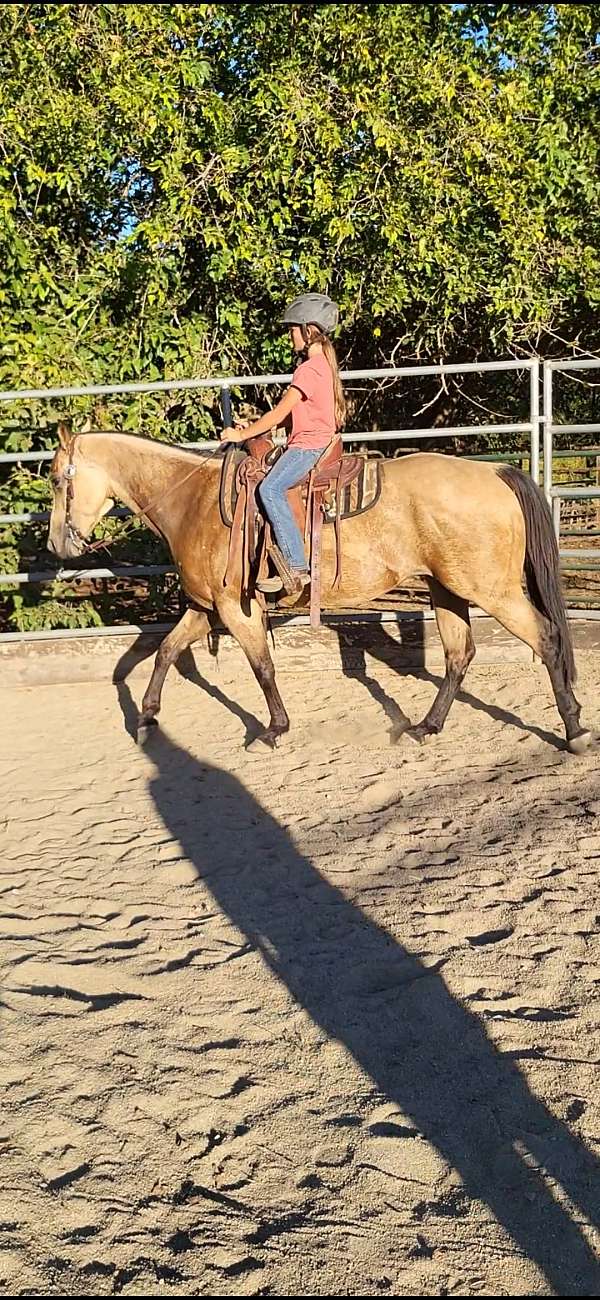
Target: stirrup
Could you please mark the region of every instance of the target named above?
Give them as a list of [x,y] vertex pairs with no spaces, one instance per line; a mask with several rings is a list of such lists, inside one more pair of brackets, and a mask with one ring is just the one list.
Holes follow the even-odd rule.
[[[268,551],[269,557],[273,563],[281,580],[283,587],[288,595],[299,594],[310,580],[310,575],[308,571],[291,569],[277,544],[272,542]],[[269,587],[268,590],[280,590],[280,588]]]
[[310,572],[303,570],[291,570],[289,582],[284,583],[286,594],[289,596],[299,596],[310,583],[311,579]]
[[282,582],[283,586],[287,589],[291,581],[291,570],[282,552],[275,542],[272,541],[268,548],[268,555],[272,562]]
[[307,570],[294,570],[290,573],[294,583],[294,591],[298,589],[302,590],[310,584],[311,578],[310,572]]

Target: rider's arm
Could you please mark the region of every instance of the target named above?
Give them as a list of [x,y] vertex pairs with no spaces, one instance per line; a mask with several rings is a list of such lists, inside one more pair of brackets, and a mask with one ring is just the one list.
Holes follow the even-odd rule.
[[283,424],[295,406],[304,399],[299,389],[291,386],[274,408],[267,412],[256,421],[242,427],[230,428],[223,429],[220,435],[221,441],[234,442],[242,442],[259,435],[264,434]]

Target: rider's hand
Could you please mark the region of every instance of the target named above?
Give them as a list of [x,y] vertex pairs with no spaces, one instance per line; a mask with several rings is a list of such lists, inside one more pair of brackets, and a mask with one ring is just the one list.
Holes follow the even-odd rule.
[[247,435],[246,432],[249,426],[249,422],[245,421],[236,421],[235,428],[231,427],[224,428],[220,433],[220,441],[227,442],[238,443],[244,441]]

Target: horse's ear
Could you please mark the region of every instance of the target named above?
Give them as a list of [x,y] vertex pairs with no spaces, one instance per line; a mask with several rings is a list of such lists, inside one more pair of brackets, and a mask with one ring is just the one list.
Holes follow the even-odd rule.
[[64,422],[58,422],[57,431],[60,444],[64,450],[68,450],[71,442],[71,432],[68,425]]
[[92,428],[92,421],[91,416],[88,415],[85,420],[81,428],[80,432],[84,434],[89,433]]

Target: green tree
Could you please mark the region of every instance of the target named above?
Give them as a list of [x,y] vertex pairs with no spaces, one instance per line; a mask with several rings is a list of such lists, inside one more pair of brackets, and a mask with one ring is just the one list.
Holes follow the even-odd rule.
[[[348,363],[363,366],[412,359],[472,359],[597,348],[600,289],[598,126],[599,5],[150,4],[25,4],[0,6],[0,379],[2,387],[171,377],[288,366],[277,323],[285,299],[300,288],[329,289],[340,301],[344,326],[340,345]],[[92,410],[95,421],[175,438],[201,436],[215,427],[216,394],[115,399]],[[421,385],[357,405],[357,422],[408,422],[435,394],[435,386]],[[58,411],[38,405],[11,411],[4,444],[13,449],[49,441]],[[422,419],[460,420],[485,393],[475,379],[440,396]],[[492,405],[514,419],[519,402],[513,388],[499,381]],[[73,402],[70,410],[89,413],[90,403]]]

